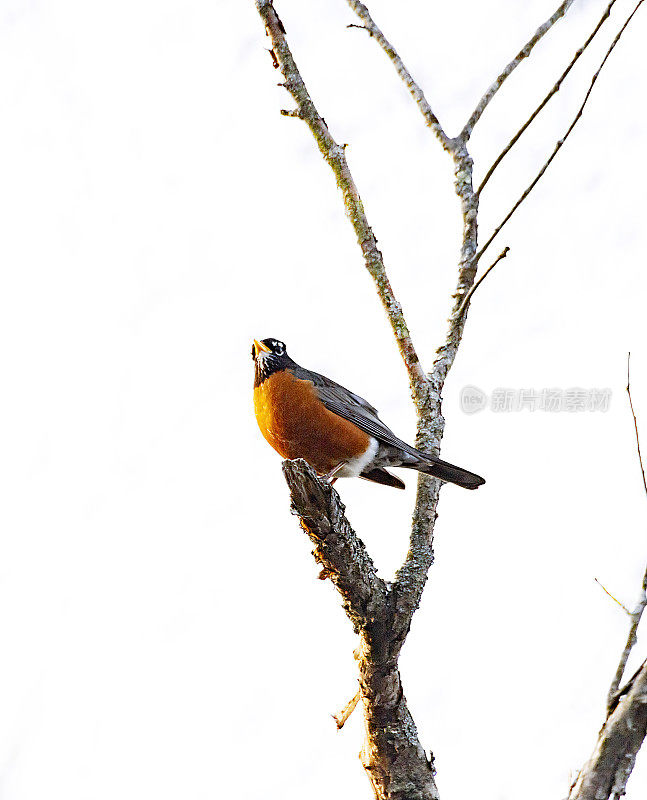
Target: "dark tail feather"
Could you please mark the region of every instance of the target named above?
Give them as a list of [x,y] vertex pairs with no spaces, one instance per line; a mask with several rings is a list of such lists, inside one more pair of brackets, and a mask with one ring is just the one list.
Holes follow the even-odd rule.
[[375,468],[361,473],[360,477],[370,481],[400,489],[405,489],[405,484],[398,478],[382,468]]
[[403,463],[401,467],[411,468],[438,478],[442,480],[462,487],[468,489],[475,489],[486,482],[483,478],[473,473],[444,461],[420,453],[422,459],[415,463]]

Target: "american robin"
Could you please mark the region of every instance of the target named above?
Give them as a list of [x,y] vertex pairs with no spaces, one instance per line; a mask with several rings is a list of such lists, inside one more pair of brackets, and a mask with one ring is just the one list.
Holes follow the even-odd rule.
[[474,489],[486,482],[480,476],[417,450],[398,438],[379,418],[376,409],[365,400],[324,376],[301,367],[288,355],[284,343],[271,337],[261,341],[255,340],[252,349],[255,372],[254,403],[256,418],[263,436],[282,457],[288,459],[302,458],[320,475],[333,482],[339,477],[360,477],[377,483],[404,489],[404,483],[384,468],[389,467],[411,468],[465,488]]

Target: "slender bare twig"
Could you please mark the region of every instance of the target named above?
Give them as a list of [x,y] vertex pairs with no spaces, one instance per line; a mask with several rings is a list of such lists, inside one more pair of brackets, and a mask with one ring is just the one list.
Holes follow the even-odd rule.
[[492,175],[504,158],[543,109],[554,95],[560,90],[562,84],[576,63],[600,30],[605,21],[610,17],[611,9],[617,0],[611,0],[593,31],[584,43],[575,53],[574,57],[548,93],[526,121],[504,148],[488,170],[477,190],[479,196]]
[[609,592],[603,584],[597,579],[599,578],[594,578],[595,581],[610,598],[628,615],[631,616],[632,612],[630,612],[628,608],[619,600],[615,596]]
[[360,699],[361,693],[359,690],[355,694],[338,714],[333,714],[332,716],[337,726],[338,730],[341,730],[355,709]]
[[637,420],[633,405],[630,384],[630,351],[627,357],[627,384],[626,389],[628,396],[631,411],[633,419],[638,458],[644,487],[647,494],[647,480],[645,475],[645,471],[642,458],[638,428]]
[[501,260],[505,258],[509,252],[510,248],[506,246],[489,268],[482,274],[478,281],[477,280],[465,296],[457,313],[458,315],[462,315],[462,314],[475,291],[487,276]]
[[504,69],[490,86],[479,102],[460,134],[458,138],[464,141],[469,139],[476,124],[486,108],[507,78],[532,51],[537,44],[559,19],[564,16],[574,0],[564,0],[550,18],[539,27],[535,33],[514,58]]
[[401,78],[417,104],[427,124],[434,133],[446,150],[451,152],[453,148],[453,142],[445,133],[439,121],[428,102],[422,90],[411,75],[393,46],[389,42],[375,23],[365,5],[357,0],[347,0],[349,5],[364,22],[364,26],[347,26],[364,28],[378,43],[393,63],[398,74]]
[[580,119],[601,71],[613,50],[644,0],[639,1],[623,25],[608,49],[598,69],[594,74],[587,92],[572,122],[562,138],[558,140],[552,153],[529,186],[525,190],[508,213],[495,229],[489,238],[477,253],[474,260],[477,263],[489,246],[537,184],[548,168]]
[[401,306],[396,298],[388,278],[381,253],[377,246],[377,241],[368,222],[360,196],[346,160],[345,147],[338,144],[332,136],[325,121],[317,110],[302,79],[287,42],[284,28],[271,0],[256,0],[256,6],[265,24],[280,69],[285,79],[284,86],[297,104],[297,116],[308,125],[324,158],[331,168],[342,193],[346,210],[355,231],[367,269],[373,278],[382,304],[387,314],[409,377],[412,395],[416,404],[423,402],[427,392],[427,380],[414,347]]
[[[628,636],[613,679],[610,686],[607,697],[607,708],[611,709],[616,698],[630,654],[637,641],[637,633],[643,613],[647,607],[647,567],[643,577],[640,594],[633,612],[628,612],[631,621]],[[634,425],[637,452],[644,486],[647,494],[647,485],[641,452],[637,420],[633,405],[630,384],[630,353],[628,353],[627,362],[627,384],[626,389]]]

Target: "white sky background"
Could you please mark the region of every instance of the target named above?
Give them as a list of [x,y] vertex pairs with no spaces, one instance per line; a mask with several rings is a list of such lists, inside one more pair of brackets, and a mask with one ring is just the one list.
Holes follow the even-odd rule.
[[[0,799],[7,800],[134,798],[368,798],[371,792],[357,758],[363,731],[358,713],[339,734],[330,718],[355,691],[354,638],[331,584],[319,582],[308,543],[291,516],[279,458],[261,439],[251,410],[251,338],[284,338],[293,357],[368,398],[398,435],[413,440],[414,418],[403,369],[330,173],[304,124],[278,115],[292,104],[270,63],[262,25],[251,2],[56,2],[0,1],[0,365],[3,389],[0,398]],[[475,493],[445,488],[436,531],[436,563],[401,660],[405,689],[425,747],[434,749],[443,800],[560,798],[594,745],[606,694],[627,631],[626,617],[593,581],[595,576],[628,605],[635,601],[647,554],[647,512],[624,389],[626,351],[632,349],[634,399],[647,448],[647,349],[645,337],[644,166],[647,11],[641,10],[602,73],[583,118],[541,183],[483,261],[487,267],[506,243],[512,249],[474,296],[465,338],[445,390],[445,458],[485,475],[488,484]],[[349,143],[349,161],[425,366],[444,335],[459,247],[460,223],[450,160],[433,139],[383,54],[361,31],[345,29],[355,19],[344,2],[277,3],[303,76],[337,140]],[[455,135],[494,76],[556,7],[556,0],[456,0],[450,4],[372,2],[371,11],[422,86],[448,132]],[[599,0],[579,0],[508,82],[476,128],[471,147],[478,179],[589,33],[605,5]],[[525,186],[567,126],[606,47],[631,5],[621,0],[603,35],[483,193],[480,232],[487,234]],[[404,558],[416,476],[405,472],[406,494],[356,480],[337,483],[352,522],[387,578]],[[492,388],[609,387],[613,393],[609,413],[461,413],[457,398],[464,385]],[[647,756],[639,756],[628,800],[647,794]],[[647,656],[641,640],[629,669]]]

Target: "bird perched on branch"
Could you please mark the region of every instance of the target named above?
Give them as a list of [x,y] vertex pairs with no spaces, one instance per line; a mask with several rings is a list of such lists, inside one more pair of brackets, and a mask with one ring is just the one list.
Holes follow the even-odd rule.
[[360,477],[377,483],[404,489],[404,483],[384,468],[389,467],[402,467],[416,470],[468,489],[475,489],[486,481],[480,476],[419,451],[398,438],[379,418],[376,409],[365,400],[324,376],[301,367],[288,355],[284,343],[271,337],[260,341],[254,340],[252,351],[255,371],[254,390],[254,405],[257,422],[265,439],[285,459],[302,458],[321,476],[332,482],[341,477]]

